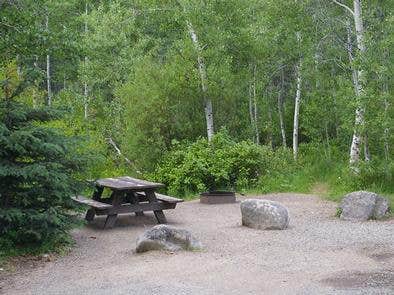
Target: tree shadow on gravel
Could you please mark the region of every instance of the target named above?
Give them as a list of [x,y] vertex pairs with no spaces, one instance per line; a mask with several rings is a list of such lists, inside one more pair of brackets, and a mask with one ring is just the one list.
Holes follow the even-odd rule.
[[382,271],[370,272],[357,272],[339,274],[339,275],[327,278],[321,281],[324,284],[339,289],[345,289],[378,288],[382,288],[392,290],[394,291],[394,270],[387,269]]

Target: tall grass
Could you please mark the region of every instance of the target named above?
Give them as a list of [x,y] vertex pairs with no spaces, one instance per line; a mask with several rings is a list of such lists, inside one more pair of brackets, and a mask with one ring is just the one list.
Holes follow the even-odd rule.
[[280,170],[270,172],[261,177],[257,190],[263,193],[274,192],[287,192],[316,193],[315,189],[317,185],[325,189],[316,192],[329,200],[338,201],[347,193],[359,190],[366,190],[378,193],[388,198],[393,207],[394,203],[394,164],[375,160],[369,163],[365,163],[361,164],[361,173],[357,175],[350,171],[348,165],[348,160],[340,155],[339,151],[332,148],[329,151],[318,145],[304,145],[300,147],[301,153],[299,161],[296,163],[287,165]]

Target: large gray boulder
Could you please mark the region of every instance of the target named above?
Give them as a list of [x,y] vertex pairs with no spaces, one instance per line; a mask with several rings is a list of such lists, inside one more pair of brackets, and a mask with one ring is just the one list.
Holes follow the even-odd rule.
[[273,201],[258,199],[248,199],[241,202],[242,225],[257,229],[262,229],[266,230],[277,229],[281,230],[286,228],[289,223],[289,215],[288,211],[284,206],[279,203]]
[[162,225],[157,225],[148,230],[145,231],[137,240],[136,252],[139,253],[154,250],[165,250],[169,251],[188,250],[197,250],[202,248],[201,243],[188,231],[183,229],[179,229],[168,225],[160,224]]
[[357,221],[365,221],[369,219],[380,219],[384,217],[388,210],[389,206],[388,200],[383,197],[376,194],[376,193],[365,191],[357,191],[348,194],[344,196],[340,205],[341,213],[340,217],[342,220]]

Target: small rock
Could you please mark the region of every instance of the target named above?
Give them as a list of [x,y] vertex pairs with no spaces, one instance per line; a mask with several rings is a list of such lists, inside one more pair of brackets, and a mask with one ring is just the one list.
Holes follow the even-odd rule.
[[268,230],[273,229],[277,229],[281,230],[287,228],[289,221],[289,217],[288,210],[284,206],[279,203],[273,201],[257,199],[247,199],[241,203],[242,225],[257,229],[263,229]]
[[365,191],[357,191],[348,194],[344,196],[340,205],[341,213],[340,217],[342,220],[355,221],[365,221],[372,218],[377,219],[381,219],[387,213],[389,205],[388,200],[383,197],[376,194],[376,193]]
[[43,261],[50,262],[51,260],[51,256],[48,254],[44,254],[41,256]]
[[139,253],[154,250],[166,250],[172,252],[182,250],[197,250],[202,248],[201,243],[188,231],[184,229],[180,229],[167,225],[157,225],[152,228],[144,232],[137,240],[136,252]]

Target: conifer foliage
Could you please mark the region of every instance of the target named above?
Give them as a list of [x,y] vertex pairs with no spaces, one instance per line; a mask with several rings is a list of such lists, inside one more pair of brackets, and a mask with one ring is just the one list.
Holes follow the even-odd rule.
[[0,105],[0,245],[6,247],[21,245],[39,245],[45,243],[57,241],[61,238],[67,237],[66,231],[72,224],[72,218],[68,215],[73,205],[70,198],[80,187],[79,182],[73,178],[73,171],[80,171],[84,165],[83,158],[75,154],[77,146],[74,138],[67,137],[57,130],[48,126],[48,122],[58,118],[60,113],[43,108],[33,108],[21,102],[23,94],[18,96],[19,87],[14,87],[8,78],[2,81]]

